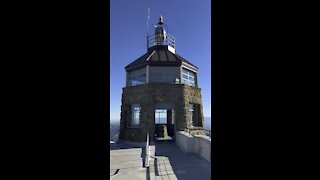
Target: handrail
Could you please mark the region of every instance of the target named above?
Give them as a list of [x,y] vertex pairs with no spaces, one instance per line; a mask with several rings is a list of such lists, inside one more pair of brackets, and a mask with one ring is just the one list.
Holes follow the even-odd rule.
[[149,167],[150,158],[150,154],[149,139],[149,132],[147,132],[147,138],[145,152],[146,152],[145,161],[145,167]]
[[167,33],[166,36],[167,38],[162,42],[161,43],[156,41],[156,37],[155,34],[153,34],[149,36],[147,36],[147,46],[148,48],[153,46],[156,45],[168,45],[174,48],[175,48],[175,38],[171,35]]

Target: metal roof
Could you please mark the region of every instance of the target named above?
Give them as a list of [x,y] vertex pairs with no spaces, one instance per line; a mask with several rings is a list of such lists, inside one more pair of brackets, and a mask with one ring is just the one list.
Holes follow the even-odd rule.
[[167,46],[163,46],[159,45],[158,46],[154,46],[148,49],[148,52],[143,55],[125,67],[126,71],[130,71],[146,66],[146,65],[159,66],[180,66],[183,62],[195,68],[195,69],[199,69],[197,67],[188,61],[177,54],[169,51]]

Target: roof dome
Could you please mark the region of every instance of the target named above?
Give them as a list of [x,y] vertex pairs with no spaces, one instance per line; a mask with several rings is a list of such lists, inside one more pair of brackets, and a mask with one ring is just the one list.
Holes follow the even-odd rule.
[[151,47],[147,50],[149,51],[131,63],[127,66],[124,68],[128,71],[131,71],[137,69],[138,69],[147,65],[162,66],[179,66],[183,64],[187,65],[188,66],[196,71],[198,70],[198,67],[197,67],[188,61],[177,54],[170,51],[166,46],[159,45]]

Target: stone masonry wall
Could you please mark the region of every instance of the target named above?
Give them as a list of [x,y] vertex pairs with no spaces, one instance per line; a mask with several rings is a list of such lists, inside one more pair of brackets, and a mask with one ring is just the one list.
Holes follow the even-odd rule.
[[[150,140],[154,142],[154,136],[153,136],[155,128],[154,119],[155,102],[175,102],[175,123],[174,125],[175,131],[180,130],[185,130],[186,126],[190,127],[189,122],[185,120],[189,119],[188,107],[189,103],[193,103],[200,104],[200,117],[203,127],[203,117],[201,95],[201,89],[181,84],[145,84],[141,85],[123,88],[121,109],[120,132],[119,139],[127,141],[136,142],[146,142],[146,133],[149,132],[150,134]],[[129,104],[140,104],[141,108],[140,124],[140,128],[133,128],[127,127],[127,117],[126,106]]]

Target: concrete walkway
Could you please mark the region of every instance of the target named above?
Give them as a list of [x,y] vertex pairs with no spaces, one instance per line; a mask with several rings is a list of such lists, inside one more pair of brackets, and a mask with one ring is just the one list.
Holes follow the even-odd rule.
[[177,179],[188,180],[207,180],[211,179],[211,167],[210,163],[202,159],[196,155],[182,152],[176,145],[173,141],[162,141],[157,143],[151,147],[151,153],[152,157],[150,163],[150,168],[143,168],[144,152],[144,148],[135,147],[131,147],[123,144],[116,144],[111,146],[110,153],[110,178],[114,180],[128,180],[126,179],[133,180],[137,179],[142,180],[144,179],[149,180],[164,180],[168,179],[173,180]]

